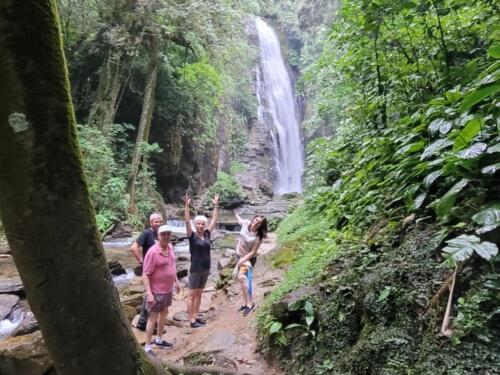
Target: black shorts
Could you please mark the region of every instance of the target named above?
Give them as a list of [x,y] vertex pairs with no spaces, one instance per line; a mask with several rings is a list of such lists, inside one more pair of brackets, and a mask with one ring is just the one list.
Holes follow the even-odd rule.
[[190,272],[189,275],[189,289],[203,289],[205,286],[207,282],[210,270],[206,270],[208,271],[194,272]]

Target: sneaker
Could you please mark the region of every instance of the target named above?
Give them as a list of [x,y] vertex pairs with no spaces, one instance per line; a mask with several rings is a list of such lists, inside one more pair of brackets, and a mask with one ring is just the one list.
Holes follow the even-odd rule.
[[238,312],[242,312],[246,307],[246,305],[244,305],[240,306],[240,308],[236,311]]
[[152,357],[156,357],[156,355],[153,351],[151,345],[145,345],[144,349],[147,354],[148,355]]
[[154,342],[155,345],[160,347],[167,348],[172,348],[173,346],[173,344],[168,342],[164,340],[161,340],[155,339]]
[[190,323],[191,328],[196,328],[203,327],[203,324],[202,324],[197,321],[196,321],[192,323]]
[[252,303],[252,306],[248,307],[248,306],[245,307],[243,311],[243,316],[246,316],[250,314],[255,308],[255,303]]
[[195,321],[203,325],[207,324],[206,323],[206,320],[202,318],[197,318]]

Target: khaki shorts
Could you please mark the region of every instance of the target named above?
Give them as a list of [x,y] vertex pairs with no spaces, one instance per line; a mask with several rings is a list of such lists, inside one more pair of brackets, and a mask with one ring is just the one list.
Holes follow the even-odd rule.
[[171,291],[170,293],[164,294],[159,294],[153,293],[154,299],[155,301],[151,303],[149,302],[146,303],[146,309],[150,312],[161,312],[165,310],[170,306],[172,305],[172,297],[173,293]]

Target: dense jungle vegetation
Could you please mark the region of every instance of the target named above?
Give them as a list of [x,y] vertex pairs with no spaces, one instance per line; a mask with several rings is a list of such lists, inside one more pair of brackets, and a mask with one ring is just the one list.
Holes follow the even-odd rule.
[[[500,150],[500,61],[499,4],[494,1],[426,0],[419,1],[345,0],[323,41],[321,58],[314,62],[298,60],[302,75],[298,86],[309,101],[312,114],[306,122],[308,134],[332,134],[314,139],[308,146],[305,203],[283,221],[278,230],[282,250],[273,260],[276,265],[290,264],[285,280],[269,298],[259,317],[262,350],[293,373],[323,374],[499,374],[500,355],[500,284],[498,251],[500,216],[499,186]],[[282,22],[282,28],[299,36],[300,14]]]

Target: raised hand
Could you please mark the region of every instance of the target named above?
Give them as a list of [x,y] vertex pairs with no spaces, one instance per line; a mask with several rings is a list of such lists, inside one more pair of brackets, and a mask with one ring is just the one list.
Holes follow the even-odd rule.
[[218,206],[219,204],[219,195],[215,195],[213,199],[212,200],[212,204],[213,202],[214,206]]
[[186,191],[184,199],[185,203],[185,205],[189,207],[191,203],[192,199],[189,196],[187,192],[188,191]]

